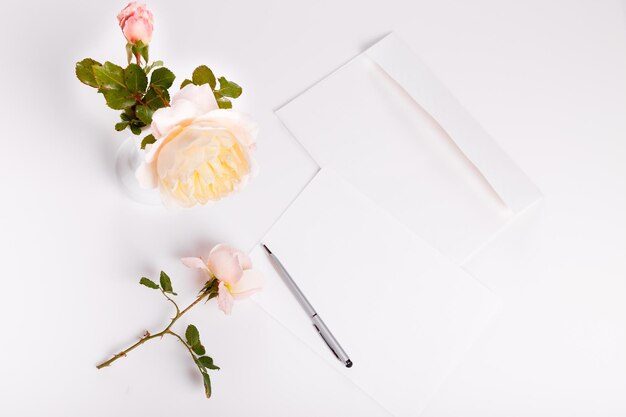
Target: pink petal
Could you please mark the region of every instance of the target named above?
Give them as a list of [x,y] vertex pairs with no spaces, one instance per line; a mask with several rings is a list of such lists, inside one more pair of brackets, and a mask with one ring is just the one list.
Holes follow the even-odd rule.
[[118,22],[122,27],[126,19],[136,13],[142,6],[140,3],[136,2],[132,2],[128,3],[128,5],[118,13],[117,17],[118,21]]
[[244,271],[242,277],[236,284],[232,285],[230,290],[232,297],[236,300],[244,299],[261,290],[264,283],[264,278],[261,272],[249,269]]
[[219,280],[230,284],[234,284],[239,281],[244,272],[238,255],[238,251],[227,245],[223,244],[219,244],[212,249],[208,257],[207,265],[209,269]]
[[226,244],[221,243],[217,245],[212,249],[210,253],[216,253],[224,251],[230,253],[238,259],[240,264],[243,269],[250,269],[252,266],[252,262],[249,256],[245,253]]
[[122,30],[125,37],[130,43],[134,44],[141,41],[145,44],[149,44],[151,40],[153,28],[149,20],[144,15],[134,15],[129,17],[124,21]]
[[252,262],[249,256],[245,253],[239,250],[236,250],[236,255],[242,268],[245,270],[252,268]]
[[231,314],[233,304],[234,300],[231,294],[225,286],[224,282],[220,282],[218,286],[218,296],[217,298],[218,308],[222,310],[227,315]]
[[181,258],[182,263],[189,268],[197,268],[205,270],[207,270],[207,267],[205,263],[204,263],[202,259],[195,257],[184,257],[186,258]]

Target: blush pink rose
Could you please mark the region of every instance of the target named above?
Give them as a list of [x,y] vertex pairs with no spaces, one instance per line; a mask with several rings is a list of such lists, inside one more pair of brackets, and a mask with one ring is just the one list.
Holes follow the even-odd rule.
[[247,298],[261,289],[263,285],[263,278],[261,273],[252,269],[252,264],[248,255],[225,244],[219,244],[212,249],[207,258],[206,262],[200,258],[192,257],[180,259],[184,265],[191,268],[197,268],[205,270],[210,276],[214,277],[219,281],[218,290],[218,306],[226,315],[231,313],[234,300],[239,300]]
[[153,14],[147,9],[145,4],[141,4],[137,2],[130,2],[117,16],[117,18],[121,29],[128,42],[134,45],[141,41],[146,45],[150,43],[152,37],[153,27]]

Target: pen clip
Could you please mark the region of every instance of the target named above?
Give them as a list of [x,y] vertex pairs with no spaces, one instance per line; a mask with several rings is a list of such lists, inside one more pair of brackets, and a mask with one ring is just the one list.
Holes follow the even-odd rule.
[[337,359],[341,360],[338,355],[328,342],[321,331],[320,330],[315,323],[313,325],[322,339]]

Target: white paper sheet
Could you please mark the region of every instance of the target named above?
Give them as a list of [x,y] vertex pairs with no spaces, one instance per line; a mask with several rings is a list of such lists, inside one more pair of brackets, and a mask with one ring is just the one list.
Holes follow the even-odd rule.
[[321,167],[330,166],[419,235],[459,263],[463,262],[484,244],[508,221],[540,198],[540,193],[532,183],[440,82],[397,36],[391,34],[277,111],[279,117]]
[[331,170],[323,169],[296,199],[263,239],[285,266],[354,362],[352,369],[345,368],[328,349],[259,246],[251,252],[255,268],[261,269],[267,278],[266,288],[254,298],[267,311],[336,369],[356,384],[395,416],[414,416],[418,415],[496,311],[497,299],[493,294],[464,271]]

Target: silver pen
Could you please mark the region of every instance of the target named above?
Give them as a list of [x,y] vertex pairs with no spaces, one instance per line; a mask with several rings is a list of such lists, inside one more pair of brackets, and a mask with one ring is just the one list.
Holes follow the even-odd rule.
[[273,263],[280,271],[284,281],[307,314],[310,318],[313,325],[321,337],[332,352],[346,367],[350,368],[353,364],[346,353],[310,303],[281,263],[265,244],[261,244],[268,254]]

